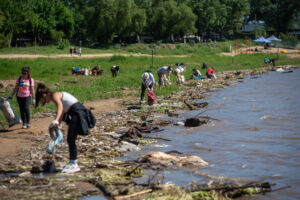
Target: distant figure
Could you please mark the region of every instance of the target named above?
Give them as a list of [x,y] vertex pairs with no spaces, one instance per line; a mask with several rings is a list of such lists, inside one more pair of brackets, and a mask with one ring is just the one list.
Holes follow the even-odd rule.
[[204,78],[201,73],[198,69],[194,68],[193,71],[191,78],[192,80],[196,80],[203,79]]
[[82,71],[84,70],[78,67],[72,67],[72,74],[81,75],[82,75],[84,71]]
[[72,57],[73,54],[73,47],[70,47],[70,53]]
[[142,81],[141,92],[140,104],[142,104],[142,100],[143,101],[146,89],[149,91],[149,90],[153,90],[153,87],[155,83],[155,80],[153,74],[150,72],[147,72],[143,73],[141,77]]
[[183,72],[184,72],[186,71],[186,67],[183,67],[179,65],[173,72],[176,76],[177,84],[178,85],[180,85],[184,83],[184,79]]
[[78,50],[78,56],[81,56],[82,49],[80,47]]
[[77,52],[76,48],[73,48],[73,54],[77,54]]
[[208,69],[208,65],[207,67],[206,63],[203,63],[202,69]]
[[277,59],[273,58],[271,59],[269,59],[269,63],[272,63],[272,66],[275,67],[276,66],[275,61]]
[[103,70],[101,70],[99,65],[98,64],[90,71],[92,71],[92,75],[101,75],[103,72]]
[[215,69],[211,67],[207,70],[206,74],[207,78],[211,79],[212,78],[216,78],[214,70]]
[[[159,81],[158,79],[159,88],[160,87],[162,86],[160,85],[165,85],[165,86],[169,83],[170,85],[171,81],[170,78],[170,74],[172,70],[173,69],[169,66],[165,66],[161,67],[157,72]],[[168,76],[168,77],[166,76],[167,74]]]
[[269,60],[268,57],[265,57],[264,59],[265,67],[268,67]]
[[115,65],[111,67],[112,76],[115,77],[119,75],[119,66],[115,66]]

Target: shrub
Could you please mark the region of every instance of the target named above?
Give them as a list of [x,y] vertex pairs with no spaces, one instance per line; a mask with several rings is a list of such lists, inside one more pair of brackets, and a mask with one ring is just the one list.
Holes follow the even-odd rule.
[[266,37],[267,35],[267,34],[266,30],[256,30],[255,34],[257,38],[258,37],[262,36]]
[[59,43],[57,48],[59,49],[63,49],[68,46],[70,45],[69,40],[63,39],[65,40],[61,40]]
[[8,43],[6,37],[2,34],[0,34],[0,48],[5,47],[9,46],[8,45]]
[[122,61],[126,60],[126,57],[118,55],[116,55],[112,56],[109,60],[110,62],[115,61]]
[[63,36],[64,38],[64,33],[63,31],[51,30],[50,33],[51,40],[55,43],[53,44],[60,44],[60,41],[61,43]]
[[283,34],[285,33],[280,33],[280,37],[282,40],[293,41],[298,42],[299,41],[297,37],[298,36]]

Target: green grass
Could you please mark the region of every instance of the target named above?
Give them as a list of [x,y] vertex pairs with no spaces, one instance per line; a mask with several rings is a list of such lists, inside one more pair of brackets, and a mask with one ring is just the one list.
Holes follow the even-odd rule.
[[[156,80],[158,78],[156,73],[157,69],[164,65],[174,65],[182,62],[187,64],[187,71],[185,74],[186,81],[190,76],[193,68],[196,67],[204,74],[206,73],[201,68],[203,62],[214,67],[216,71],[220,71],[246,69],[255,69],[264,65],[263,60],[265,56],[272,57],[276,57],[276,54],[267,54],[261,53],[250,55],[239,55],[234,57],[233,62],[231,56],[219,56],[221,52],[228,50],[231,41],[214,44],[210,47],[205,44],[196,44],[192,46],[188,44],[161,44],[155,47],[154,54],[153,67],[151,67],[152,63],[152,57],[147,57],[121,56],[120,53],[139,53],[152,54],[152,45],[144,44],[127,45],[119,50],[114,46],[86,48],[82,50],[83,54],[114,53],[114,57],[98,58],[82,58],[78,59],[77,56],[66,58],[48,58],[26,59],[0,59],[0,80],[16,80],[20,75],[22,66],[30,66],[32,76],[36,82],[43,82],[55,91],[64,91],[69,92],[75,96],[81,101],[95,100],[101,98],[122,97],[122,88],[131,88],[136,89],[136,97],[138,97],[140,92],[141,74],[148,69],[152,70]],[[92,68],[97,64],[104,70],[104,74],[100,76],[76,76],[71,74],[71,67]],[[26,48],[8,48],[0,49],[0,54],[23,54],[21,53],[36,54],[35,47],[28,47]],[[68,49],[60,50],[53,46],[42,46],[37,48],[38,54],[51,55],[63,54],[68,53]],[[165,88],[156,89],[156,96],[169,95],[176,91],[180,90],[179,86],[173,85]],[[300,64],[300,59],[290,59],[280,53],[277,65],[290,64]],[[113,65],[120,65],[120,76],[117,78],[111,78],[110,67]],[[54,108],[53,105],[42,108],[32,110],[33,113],[43,110],[49,110]],[[18,113],[16,99],[13,99],[12,105]],[[8,96],[12,91],[0,94],[0,96]],[[174,75],[171,75],[172,84],[176,82]],[[188,57],[174,57],[174,55],[185,55]],[[158,55],[162,55],[167,57],[158,57]]]

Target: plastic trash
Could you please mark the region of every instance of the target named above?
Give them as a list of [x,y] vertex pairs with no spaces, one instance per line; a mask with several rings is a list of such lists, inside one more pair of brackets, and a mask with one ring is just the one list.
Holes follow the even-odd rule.
[[[52,154],[55,152],[56,148],[57,145],[60,144],[63,139],[63,135],[60,129],[59,128],[53,129],[54,128],[49,128],[49,135],[50,133],[51,140],[47,145],[46,147],[47,153]],[[55,134],[53,132],[54,130]]]
[[22,122],[18,117],[12,108],[8,100],[2,97],[0,100],[0,108],[4,115],[8,123],[9,127],[12,127],[14,125]]
[[152,105],[157,104],[156,99],[155,92],[153,90],[149,90],[147,94],[148,98],[148,105]]
[[185,80],[184,76],[182,74],[181,76],[181,83],[184,84]]

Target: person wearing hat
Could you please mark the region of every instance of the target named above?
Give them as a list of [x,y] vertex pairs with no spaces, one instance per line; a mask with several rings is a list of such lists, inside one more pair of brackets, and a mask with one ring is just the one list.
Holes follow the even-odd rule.
[[169,66],[165,66],[161,67],[157,72],[159,81],[158,79],[158,83],[160,88],[162,86],[160,85],[165,85],[165,86],[172,81],[170,81],[170,74],[172,70],[173,69]]
[[143,73],[141,77],[142,80],[141,93],[140,103],[142,104],[143,99],[144,99],[146,88],[149,90],[152,90],[155,83],[155,80],[153,74],[151,72],[147,71],[148,72]]
[[31,76],[30,71],[30,67],[26,66],[22,68],[21,73],[22,71],[22,76],[19,76],[17,80],[16,81],[16,85],[8,99],[13,99],[14,94],[18,93],[17,94],[17,103],[18,101],[21,117],[23,124],[22,128],[25,129],[30,127],[30,107],[29,109],[31,98],[34,105],[35,104],[34,93],[34,80]]

